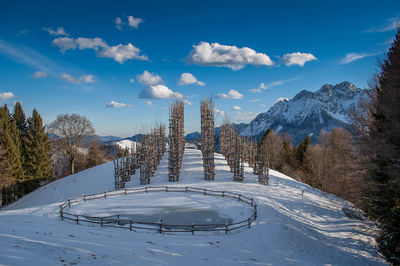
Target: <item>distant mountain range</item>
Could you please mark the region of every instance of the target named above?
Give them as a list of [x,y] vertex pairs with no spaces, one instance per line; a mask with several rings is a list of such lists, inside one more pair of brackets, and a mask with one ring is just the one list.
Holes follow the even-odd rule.
[[371,90],[357,88],[354,84],[346,81],[336,85],[323,85],[317,92],[312,92],[304,90],[298,93],[293,99],[280,101],[273,106],[266,112],[260,114],[248,124],[244,124],[236,125],[241,135],[246,136],[261,137],[270,127],[277,133],[289,133],[293,138],[295,143],[298,143],[308,135],[312,140],[316,141],[320,134],[322,128],[330,132],[333,128],[338,127],[350,129],[351,125],[350,113],[359,110],[359,101],[370,97]]
[[[371,90],[357,88],[354,84],[346,81],[336,85],[323,85],[320,89],[315,92],[304,90],[300,92],[292,99],[279,101],[274,105],[265,113],[261,113],[249,123],[233,124],[242,136],[248,136],[260,139],[269,127],[277,133],[287,133],[291,135],[296,145],[308,135],[314,142],[318,139],[321,129],[329,131],[336,127],[350,129],[351,125],[349,114],[358,109],[360,99],[368,99],[371,92]],[[123,140],[141,141],[143,134],[138,134],[131,137],[123,138],[112,136],[89,136],[85,142],[89,143],[95,138],[104,143],[109,144]],[[201,135],[198,131],[185,135],[185,141],[196,144],[198,147],[201,142]],[[218,126],[215,130],[215,135],[219,134]],[[216,142],[218,145],[218,136],[216,136]]]

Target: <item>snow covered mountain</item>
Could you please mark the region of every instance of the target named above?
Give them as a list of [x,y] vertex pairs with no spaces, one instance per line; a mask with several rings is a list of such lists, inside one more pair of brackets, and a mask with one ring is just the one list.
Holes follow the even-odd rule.
[[357,109],[360,99],[367,99],[371,90],[362,89],[358,88],[352,83],[346,81],[336,85],[323,85],[317,92],[312,92],[304,90],[300,92],[292,99],[279,101],[266,112],[260,114],[248,124],[242,124],[237,126],[241,134],[245,136],[253,136],[260,137],[270,128],[277,132],[288,132],[294,139],[295,143],[298,143],[308,135],[314,140],[318,138],[321,128],[329,131],[336,127],[340,127],[349,128],[351,123],[349,115],[352,110]]

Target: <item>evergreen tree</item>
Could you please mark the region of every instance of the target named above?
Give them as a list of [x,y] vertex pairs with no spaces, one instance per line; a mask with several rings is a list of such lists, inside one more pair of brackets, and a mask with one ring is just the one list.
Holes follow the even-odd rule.
[[370,155],[372,158],[372,166],[370,171],[370,175],[373,185],[368,192],[370,199],[367,203],[367,210],[370,215],[379,221],[382,229],[378,239],[381,251],[391,263],[400,264],[400,31],[399,29],[386,58],[381,66],[381,72],[378,78],[375,88],[376,97],[371,111],[372,115],[372,125],[369,132],[370,142],[368,143]]
[[27,136],[25,137],[26,149],[26,165],[27,167],[26,172],[28,179],[37,181],[31,184],[35,187],[26,188],[29,190],[35,189],[38,185],[40,180],[47,179],[53,176],[53,170],[51,164],[51,159],[50,155],[51,147],[49,137],[45,131],[45,127],[43,125],[42,119],[36,109],[33,109],[32,117],[28,119],[28,125]]
[[25,143],[25,139],[27,135],[27,130],[28,130],[26,121],[26,117],[21,104],[20,102],[17,102],[14,107],[14,111],[12,117],[12,121],[15,122],[17,129],[20,145],[20,153],[22,157],[24,169],[26,167],[25,163],[26,157],[25,150],[26,152]]
[[103,151],[101,151],[99,145],[97,141],[93,141],[89,149],[87,162],[87,166],[88,168],[96,166],[102,164],[104,161]]
[[[4,107],[0,107],[0,144],[5,150],[5,163],[7,166],[6,172],[7,174],[7,183],[13,184],[23,182],[25,178],[20,151],[20,140],[17,134],[18,130],[15,121],[11,121],[11,117],[6,105],[2,106]],[[9,198],[10,202],[15,198],[15,192],[17,196],[21,196],[21,193],[17,191],[14,192],[14,188],[12,186],[9,189],[12,191],[7,191],[7,194],[11,194]],[[4,203],[9,203],[9,200]]]
[[304,164],[305,158],[306,153],[308,149],[311,144],[311,140],[309,136],[307,136],[299,145],[297,148],[296,157],[298,163],[301,167]]

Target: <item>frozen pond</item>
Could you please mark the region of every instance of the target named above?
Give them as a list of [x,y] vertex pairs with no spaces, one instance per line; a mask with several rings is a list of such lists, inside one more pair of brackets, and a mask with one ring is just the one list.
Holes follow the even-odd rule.
[[229,224],[237,221],[246,219],[251,216],[253,212],[252,208],[234,199],[216,196],[177,192],[154,192],[150,193],[142,193],[125,195],[104,199],[98,199],[80,203],[72,206],[70,211],[75,214],[97,217],[103,217],[115,215],[120,215],[120,224],[126,224],[131,220],[135,222],[142,222],[159,223],[161,218],[164,224],[188,225],[195,224]]

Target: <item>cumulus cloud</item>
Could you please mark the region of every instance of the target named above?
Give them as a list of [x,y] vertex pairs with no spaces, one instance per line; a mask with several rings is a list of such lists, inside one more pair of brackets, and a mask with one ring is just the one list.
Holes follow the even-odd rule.
[[232,89],[226,94],[224,93],[218,94],[218,98],[225,99],[240,99],[244,96],[237,91],[233,89]]
[[53,45],[54,45],[60,48],[61,53],[65,54],[66,51],[72,49],[76,49],[77,45],[74,39],[69,37],[59,37],[61,38],[57,38],[52,41]]
[[5,101],[6,101],[15,97],[15,95],[11,92],[0,92],[0,100]]
[[339,62],[342,64],[347,64],[352,62],[358,60],[362,59],[366,57],[374,56],[377,54],[360,53],[349,53]]
[[70,75],[66,73],[62,73],[60,77],[62,79],[70,83],[78,84],[83,83],[92,83],[96,82],[96,76],[92,75],[82,75],[81,77],[77,78],[75,78]]
[[127,25],[128,27],[137,29],[140,23],[142,23],[145,21],[141,18],[136,18],[132,16],[128,16],[127,18],[127,22],[124,22],[120,17],[116,17],[114,21],[115,25],[118,30],[122,30],[123,28],[123,26]]
[[56,36],[69,36],[69,32],[68,34],[63,27],[58,27],[55,29],[54,29],[50,27],[44,27],[43,30],[47,32],[51,35]]
[[128,24],[129,26],[137,29],[139,24],[145,21],[141,18],[136,18],[132,16],[128,16]]
[[122,27],[123,23],[121,18],[120,17],[116,17],[114,21],[115,25],[118,30],[122,30]]
[[134,106],[123,103],[119,103],[113,100],[108,103],[106,105],[107,108],[123,108],[132,107]]
[[216,115],[222,115],[220,116],[225,117],[225,112],[216,108],[214,108],[214,113],[215,111]]
[[44,78],[48,76],[48,73],[44,71],[36,71],[32,76],[33,78],[38,79]]
[[139,83],[146,86],[159,85],[164,83],[162,78],[157,74],[153,73],[150,73],[150,72],[146,70],[142,73],[144,74],[138,74],[136,77]]
[[276,99],[275,103],[282,102],[282,101],[286,101],[290,100],[287,98],[281,97],[277,99]]
[[208,66],[227,67],[233,70],[239,70],[249,64],[257,66],[271,66],[274,64],[268,55],[262,53],[258,53],[252,49],[247,47],[240,48],[236,46],[223,45],[216,43],[201,42],[197,45],[193,45],[193,49],[190,53],[187,59],[189,63],[191,63],[203,66]]
[[161,84],[157,85],[152,85],[147,88],[142,90],[139,94],[139,98],[150,99],[179,99],[183,98],[183,95],[177,92],[175,92],[170,89],[166,86]]
[[242,108],[238,106],[233,106],[232,109],[235,110],[242,110]]
[[296,65],[301,66],[303,67],[306,62],[316,60],[318,59],[312,54],[310,53],[306,53],[296,52],[294,53],[288,53],[283,56],[282,60],[285,65],[288,66]]
[[178,85],[183,85],[196,84],[200,86],[204,86],[205,84],[204,82],[197,80],[197,78],[193,75],[190,73],[182,73],[180,78],[178,82]]
[[67,50],[73,50],[77,48],[81,50],[86,49],[92,49],[96,51],[98,57],[111,58],[120,63],[124,63],[124,61],[132,59],[141,60],[148,60],[148,56],[141,54],[141,50],[130,43],[125,45],[121,44],[114,46],[109,46],[105,41],[98,37],[94,38],[86,38],[80,37],[75,39],[67,37],[61,37],[53,40],[53,45],[57,46],[64,55]]

